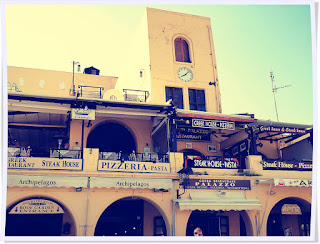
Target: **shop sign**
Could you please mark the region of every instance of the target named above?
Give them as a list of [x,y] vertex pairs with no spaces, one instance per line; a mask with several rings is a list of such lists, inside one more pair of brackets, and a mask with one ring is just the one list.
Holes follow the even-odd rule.
[[196,119],[192,119],[192,127],[208,128],[217,129],[234,130],[235,130],[235,122],[225,121],[212,120]]
[[78,170],[82,171],[83,163],[82,159],[68,159],[48,158],[44,158],[24,157],[8,157],[8,169],[31,169],[52,170]]
[[312,180],[298,179],[274,179],[274,182],[275,186],[298,186],[311,187],[312,185]]
[[158,189],[163,189],[167,190],[171,188],[173,184],[171,179],[158,179],[136,178],[113,178],[95,177],[91,177],[90,182],[91,187],[94,188],[131,188],[135,189],[137,188]]
[[306,171],[312,171],[312,162],[294,162],[282,161],[270,160],[266,160],[268,161],[263,161],[263,170],[287,170]]
[[91,109],[87,109],[89,108],[87,107],[83,108],[72,108],[72,119],[87,120],[95,120],[95,110]]
[[284,215],[300,215],[302,214],[301,211],[300,207],[296,204],[284,204],[281,209],[281,213]]
[[239,165],[239,163],[237,159],[235,158],[224,158],[220,160],[218,159],[211,160],[203,159],[202,160],[200,156],[187,156],[187,163],[189,167],[198,168],[207,168],[226,169],[238,169]]
[[128,161],[120,162],[122,161],[108,160],[98,160],[98,171],[107,171],[128,172],[137,172],[146,173],[144,172],[153,173],[170,173],[170,164],[168,163],[162,163],[144,162]]
[[295,128],[291,127],[282,127],[266,126],[260,126],[258,127],[261,132],[281,132],[285,133],[302,134],[306,134],[306,130],[304,129]]
[[11,214],[63,214],[64,212],[62,208],[56,203],[48,200],[42,199],[30,199],[32,200],[27,200],[19,203],[8,213]]
[[198,128],[186,127],[182,127],[178,126],[177,129],[177,139],[179,140],[183,140],[202,141],[207,142],[211,141],[210,134],[211,134],[211,130],[209,129]]
[[60,176],[40,176],[32,175],[34,176],[26,175],[13,175],[9,174],[7,177],[7,187],[63,187],[68,188],[73,187],[77,188],[80,187],[84,188],[87,187],[88,178],[86,177],[82,177]]
[[215,179],[190,179],[189,181],[190,185],[185,187],[188,189],[209,189],[228,190],[251,190],[250,180],[235,180]]

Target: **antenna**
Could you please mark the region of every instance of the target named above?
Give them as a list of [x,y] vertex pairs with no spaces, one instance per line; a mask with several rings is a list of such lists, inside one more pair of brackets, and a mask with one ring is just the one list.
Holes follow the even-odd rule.
[[279,122],[278,114],[277,109],[276,100],[275,93],[276,93],[278,89],[289,87],[292,85],[287,85],[280,87],[278,87],[274,86],[274,77],[273,72],[270,72],[270,76],[272,85],[272,89],[274,102],[276,114],[277,120]]

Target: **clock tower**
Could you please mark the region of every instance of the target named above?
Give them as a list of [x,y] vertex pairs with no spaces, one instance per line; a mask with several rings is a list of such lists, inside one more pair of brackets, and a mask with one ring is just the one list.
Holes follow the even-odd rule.
[[180,109],[202,111],[217,113],[221,113],[221,106],[220,89],[217,72],[217,68],[210,21],[210,18],[192,15],[147,8],[148,31],[150,63],[151,91],[151,103],[163,103],[171,99],[176,107]]

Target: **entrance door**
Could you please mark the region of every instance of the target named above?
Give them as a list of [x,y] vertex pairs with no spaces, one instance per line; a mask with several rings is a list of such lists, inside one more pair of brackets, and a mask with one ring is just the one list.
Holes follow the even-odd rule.
[[21,201],[16,204],[12,205],[7,211],[6,218],[6,236],[60,236],[61,234],[64,211],[63,207],[57,203],[48,199],[38,198],[34,198]]
[[187,231],[186,235],[189,236],[193,236],[193,232],[196,227],[200,227],[202,230],[204,236],[229,236],[229,217],[227,216],[216,216],[217,212],[215,211],[197,211],[197,210],[192,212],[189,219],[187,226]]
[[6,236],[60,236],[62,227],[63,214],[7,214],[6,229]]
[[131,200],[120,200],[115,202],[106,209],[99,219],[95,231],[95,236],[143,236],[143,218],[144,200]]

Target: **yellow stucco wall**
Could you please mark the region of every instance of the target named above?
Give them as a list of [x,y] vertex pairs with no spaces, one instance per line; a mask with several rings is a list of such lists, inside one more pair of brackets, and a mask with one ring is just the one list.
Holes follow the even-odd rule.
[[[13,87],[16,86],[21,93],[37,95],[67,96],[69,96],[70,90],[72,87],[72,72],[64,72],[47,70],[36,69],[16,67],[8,66],[8,92],[19,92]],[[114,88],[118,78],[116,77],[112,77],[79,73],[75,73],[74,80],[75,90],[79,90],[78,85],[97,86],[104,87],[104,91]],[[62,81],[64,89],[60,87]],[[44,84],[43,88],[40,87]],[[72,64],[70,68],[72,70]]]
[[[219,85],[209,85],[209,81],[218,83],[215,55],[213,43],[211,26],[209,18],[159,10],[147,8],[149,40],[151,79],[151,92],[152,102],[161,103],[165,103],[165,86],[183,88],[184,105],[184,109],[189,110],[188,88],[205,89],[206,99],[206,109],[210,112],[221,112],[220,91]],[[190,51],[191,63],[175,62],[174,39],[180,36],[188,41]],[[183,82],[177,77],[177,72],[180,67],[186,67],[193,71],[193,80],[189,82]]]

